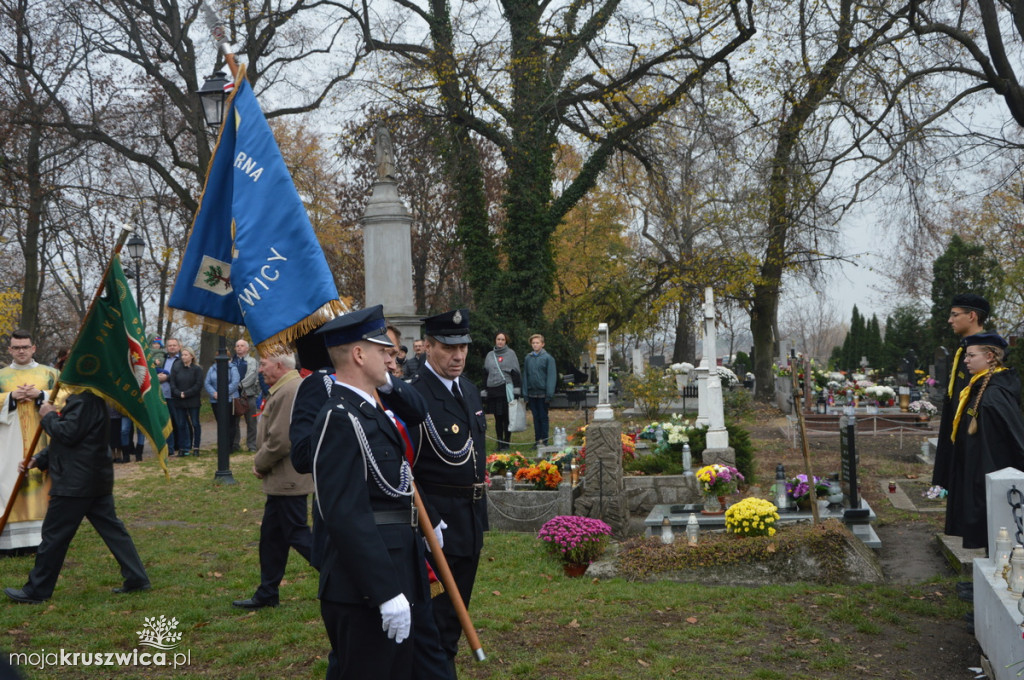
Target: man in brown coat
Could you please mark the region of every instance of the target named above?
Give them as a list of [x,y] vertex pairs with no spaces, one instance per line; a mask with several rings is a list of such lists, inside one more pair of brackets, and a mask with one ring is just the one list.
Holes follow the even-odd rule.
[[295,366],[294,354],[264,356],[260,361],[260,370],[270,388],[258,425],[258,441],[253,470],[256,477],[263,480],[263,489],[267,496],[261,528],[259,551],[261,570],[261,584],[250,599],[232,601],[234,606],[246,609],[256,609],[279,604],[278,588],[285,572],[290,546],[309,562],[312,543],[311,531],[308,525],[307,497],[313,490],[312,475],[297,473],[291,462],[289,432],[292,404],[301,381]]

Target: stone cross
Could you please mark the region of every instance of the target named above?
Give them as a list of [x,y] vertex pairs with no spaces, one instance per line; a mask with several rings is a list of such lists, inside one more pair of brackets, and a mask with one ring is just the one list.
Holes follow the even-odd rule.
[[609,379],[609,364],[611,348],[608,325],[602,322],[598,326],[598,332],[596,346],[596,364],[598,375],[598,402],[594,415],[594,420],[613,420],[614,412],[610,404]]
[[705,318],[704,357],[708,362],[709,370],[706,383],[707,397],[707,403],[708,431],[706,437],[708,449],[728,449],[728,434],[724,424],[724,412],[722,386],[717,366],[717,342],[715,322],[716,317],[713,299],[713,290],[708,286],[705,290]]
[[715,315],[712,290],[709,286],[705,291],[703,340],[702,345],[702,358],[695,370],[697,375],[698,393],[698,414],[694,424],[701,426],[710,426],[709,403],[709,377],[717,377],[716,340]]

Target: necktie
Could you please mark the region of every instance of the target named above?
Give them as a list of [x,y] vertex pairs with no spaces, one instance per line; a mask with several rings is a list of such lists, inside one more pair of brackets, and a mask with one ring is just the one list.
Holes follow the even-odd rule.
[[463,411],[467,411],[466,406],[461,390],[460,390],[457,382],[453,380],[452,387],[452,393],[458,403]]

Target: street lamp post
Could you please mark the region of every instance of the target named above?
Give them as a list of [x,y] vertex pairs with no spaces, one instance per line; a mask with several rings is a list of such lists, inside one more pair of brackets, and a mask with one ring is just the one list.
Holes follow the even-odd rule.
[[125,244],[132,259],[134,266],[134,271],[136,283],[136,304],[144,327],[145,325],[143,314],[143,304],[141,298],[141,260],[145,247],[145,243],[137,231],[133,231],[131,235]]
[[232,401],[228,392],[229,380],[229,357],[227,350],[225,336],[219,335],[219,341],[218,352],[215,359],[217,367],[217,391],[216,416],[218,425],[217,450],[218,469],[215,474],[214,481],[219,484],[232,485],[237,483],[230,469],[230,454],[232,446],[232,436],[230,424]]
[[223,71],[218,71],[206,77],[203,85],[196,93],[199,97],[203,110],[204,118],[207,125],[214,130],[219,129],[224,119],[224,104],[233,84]]
[[[214,479],[215,483],[227,485],[237,484],[230,470],[230,454],[232,446],[230,423],[232,402],[228,393],[229,375],[228,356],[225,337],[221,334],[215,360],[217,369],[217,401],[215,411],[217,423],[217,447],[218,467]],[[199,97],[206,124],[215,131],[219,130],[224,120],[224,106],[231,83],[222,71],[218,71],[206,77],[203,85],[196,93]]]

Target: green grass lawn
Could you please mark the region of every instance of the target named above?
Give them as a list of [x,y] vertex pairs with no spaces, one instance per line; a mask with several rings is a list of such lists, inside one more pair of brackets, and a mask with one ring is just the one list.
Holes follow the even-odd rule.
[[[751,678],[788,680],[861,677],[922,677],[894,670],[892,660],[926,628],[955,620],[967,607],[949,596],[952,578],[910,586],[825,587],[808,585],[741,588],[566,578],[532,535],[491,533],[487,538],[470,611],[489,661],[476,664],[467,652],[459,655],[459,677],[500,679]],[[322,678],[329,646],[319,616],[316,573],[293,552],[277,608],[248,612],[231,607],[232,600],[251,596],[258,583],[258,536],[264,498],[258,481],[251,474],[251,455],[237,454],[231,458],[237,486],[214,485],[215,455],[171,460],[169,481],[151,460],[128,466],[114,489],[119,513],[134,538],[154,585],[150,592],[116,596],[109,591],[121,583],[116,563],[88,523],[76,535],[52,600],[36,607],[0,601],[1,648],[9,652],[129,652],[136,648],[146,617],[173,617],[183,635],[177,651],[188,655],[185,667],[55,667],[23,669],[28,678],[176,677],[243,678]],[[33,557],[0,558],[0,585],[22,587]]]

